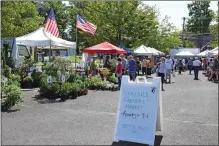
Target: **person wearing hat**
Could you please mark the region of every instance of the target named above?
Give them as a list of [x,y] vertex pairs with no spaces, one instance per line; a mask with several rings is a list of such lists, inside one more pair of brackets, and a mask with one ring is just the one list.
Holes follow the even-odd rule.
[[201,63],[199,59],[197,58],[199,57],[195,57],[195,60],[193,61],[194,75],[194,80],[199,80],[198,77],[198,75]]
[[187,64],[188,66],[189,74],[190,76],[192,71],[193,65],[193,63],[192,58],[190,58]]

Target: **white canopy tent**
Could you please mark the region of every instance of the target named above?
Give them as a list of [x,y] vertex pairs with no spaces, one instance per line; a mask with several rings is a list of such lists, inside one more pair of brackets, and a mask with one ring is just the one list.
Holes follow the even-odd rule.
[[219,48],[217,47],[215,48],[214,49],[209,51],[208,53],[208,57],[210,57],[217,56],[219,51]]
[[35,31],[20,37],[17,37],[16,39],[16,43],[19,43],[24,44],[30,46],[51,46],[49,45],[56,47],[60,47],[70,49],[76,49],[76,43],[74,42],[67,41],[60,38],[55,37],[51,35],[48,33],[44,32],[44,27],[41,27],[41,28]]
[[154,55],[155,56],[160,55],[164,55],[164,53],[160,51],[155,49],[156,48],[147,47],[143,45],[142,45],[137,48],[136,49],[134,52],[135,54],[140,55]]
[[183,57],[189,56],[187,57],[192,56],[193,56],[195,55],[188,51],[183,51],[178,53],[174,56],[185,56]]
[[206,50],[198,54],[197,55],[197,56],[202,57],[204,57],[208,55],[209,50]]

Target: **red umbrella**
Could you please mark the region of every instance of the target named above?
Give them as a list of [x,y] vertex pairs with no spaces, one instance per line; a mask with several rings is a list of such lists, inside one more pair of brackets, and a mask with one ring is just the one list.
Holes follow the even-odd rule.
[[103,43],[87,48],[83,49],[83,53],[84,52],[91,54],[95,53],[108,54],[124,54],[128,53],[126,51],[111,44],[107,42],[103,42]]

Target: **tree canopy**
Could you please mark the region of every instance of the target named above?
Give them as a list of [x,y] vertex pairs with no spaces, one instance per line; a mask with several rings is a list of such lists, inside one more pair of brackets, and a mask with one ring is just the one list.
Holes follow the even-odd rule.
[[189,16],[190,18],[188,19],[187,26],[187,31],[193,33],[198,34],[209,33],[209,27],[213,17],[213,12],[210,8],[210,1],[193,1],[192,3],[188,4]]
[[139,1],[125,1],[111,2],[97,1],[89,2],[69,1],[69,4],[67,5],[60,1],[47,1],[25,2],[13,2],[2,2],[2,10],[1,8],[2,16],[2,37],[13,37],[20,36],[37,29],[43,26],[48,15],[48,11],[50,7],[53,7],[60,34],[62,38],[72,41],[75,41],[76,29],[75,30],[76,18],[76,12],[78,12],[89,21],[97,26],[97,31],[95,35],[90,35],[79,30],[78,33],[78,43],[80,49],[94,45],[102,42],[107,41],[115,45],[120,45],[121,43],[127,47],[135,49],[137,47],[142,44],[165,52],[169,52],[169,49],[178,47],[182,45],[180,38],[180,32],[175,31],[173,24],[169,23],[168,16],[160,23],[158,20],[159,12],[153,7],[146,5]]
[[31,2],[21,2],[9,1],[11,2],[5,1],[1,1],[1,37],[17,37],[31,32],[39,28],[43,23],[43,21],[44,19],[38,15],[38,12],[36,6]]

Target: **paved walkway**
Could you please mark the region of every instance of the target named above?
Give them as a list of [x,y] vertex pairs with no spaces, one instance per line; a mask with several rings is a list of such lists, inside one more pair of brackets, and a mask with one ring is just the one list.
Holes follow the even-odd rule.
[[[75,100],[69,100],[65,102],[51,103],[38,102],[31,97],[38,92],[36,91],[26,91],[25,93],[24,106],[20,107],[21,110],[9,113],[2,113],[2,144],[5,145],[35,145],[33,144],[42,145],[111,145],[113,138],[119,92],[99,91],[89,91],[87,96],[80,97]],[[173,79],[174,83],[164,85],[165,91],[163,92],[164,130],[161,145],[218,145],[218,84],[206,81],[208,80],[202,74],[199,81],[195,81],[192,76],[186,72]]]

